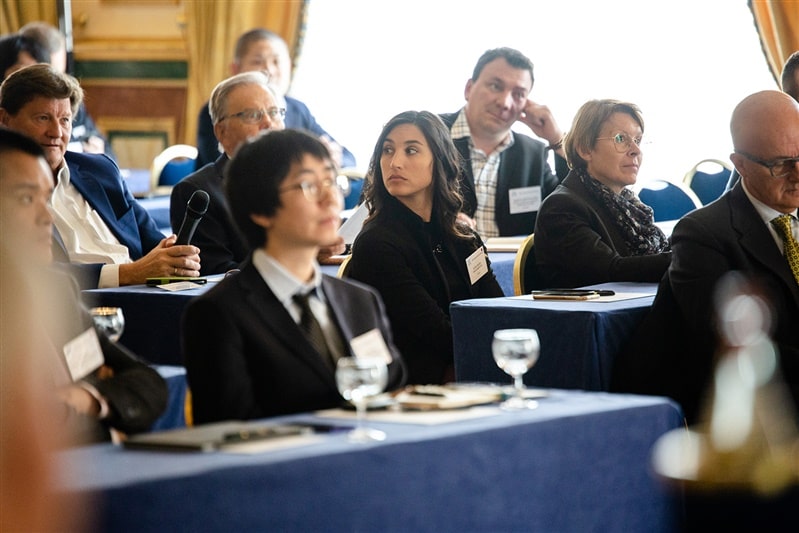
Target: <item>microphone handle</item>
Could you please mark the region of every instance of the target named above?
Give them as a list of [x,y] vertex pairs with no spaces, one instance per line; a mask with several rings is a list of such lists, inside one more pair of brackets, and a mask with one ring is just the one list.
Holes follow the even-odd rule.
[[179,231],[177,235],[177,239],[174,245],[187,245],[189,244],[202,216],[190,216],[190,212],[187,212],[182,223]]

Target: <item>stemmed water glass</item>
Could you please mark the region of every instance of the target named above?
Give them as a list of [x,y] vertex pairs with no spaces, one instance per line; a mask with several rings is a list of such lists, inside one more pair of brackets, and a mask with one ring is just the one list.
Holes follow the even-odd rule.
[[495,331],[492,344],[492,352],[497,365],[514,379],[514,395],[501,404],[501,408],[509,410],[532,409],[537,407],[537,401],[525,399],[524,394],[523,376],[537,361],[540,349],[540,344],[536,329],[505,329]]
[[352,442],[366,443],[365,442],[386,440],[386,433],[365,426],[367,400],[383,392],[386,386],[388,372],[386,363],[380,358],[367,358],[345,357],[339,359],[337,363],[336,374],[337,387],[343,398],[353,403],[357,411],[357,427],[348,433],[348,439]]
[[90,309],[90,314],[97,329],[113,342],[117,342],[121,336],[124,330],[125,322],[122,309],[118,307],[95,307]]

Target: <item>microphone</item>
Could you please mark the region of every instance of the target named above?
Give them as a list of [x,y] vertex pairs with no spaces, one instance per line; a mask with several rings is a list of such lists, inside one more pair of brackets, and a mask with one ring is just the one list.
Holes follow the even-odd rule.
[[177,236],[176,245],[188,245],[202,217],[206,212],[209,206],[210,198],[207,192],[203,190],[196,190],[191,196],[188,202],[186,212]]

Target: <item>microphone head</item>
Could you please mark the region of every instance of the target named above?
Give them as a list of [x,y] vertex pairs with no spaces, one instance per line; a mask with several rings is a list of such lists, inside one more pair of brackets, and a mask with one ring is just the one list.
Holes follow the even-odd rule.
[[199,216],[201,216],[205,214],[208,208],[210,202],[210,198],[207,192],[203,190],[196,190],[191,196],[188,202],[187,209]]

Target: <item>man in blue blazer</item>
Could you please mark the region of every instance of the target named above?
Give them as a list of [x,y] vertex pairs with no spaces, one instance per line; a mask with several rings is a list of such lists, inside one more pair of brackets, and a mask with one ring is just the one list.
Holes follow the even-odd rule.
[[52,203],[55,221],[54,238],[54,256],[57,262],[69,262],[82,288],[107,287],[145,283],[147,277],[168,276],[198,276],[200,267],[199,248],[189,245],[175,246],[175,235],[164,239],[149,215],[130,194],[115,163],[105,155],[67,152],[73,116],[83,97],[82,89],[73,77],[57,71],[47,64],[37,64],[20,69],[5,80],[0,91],[0,124],[31,137],[43,147],[56,183]]
[[[285,128],[302,129],[316,136],[326,144],[339,168],[355,167],[356,163],[354,155],[345,147],[341,145],[318,123],[305,103],[286,95],[290,87],[292,66],[288,47],[285,42],[277,33],[264,29],[258,28],[249,31],[239,37],[236,44],[233,62],[230,67],[233,74],[251,71],[262,71],[268,74],[271,83],[286,101]],[[218,144],[209,112],[209,104],[207,103],[199,112],[197,138],[198,156],[196,162],[198,169],[218,158],[219,154]]]
[[778,350],[781,369],[795,402],[799,403],[799,267],[792,273],[783,239],[773,221],[781,215],[789,215],[794,241],[799,233],[799,223],[796,218],[799,199],[799,106],[789,95],[776,91],[762,91],[749,96],[739,103],[732,115],[731,128],[734,150],[731,159],[743,179],[716,201],[683,217],[672,232],[672,262],[660,285],[651,311],[616,362],[612,388],[619,391],[670,396],[681,404],[689,422],[699,421],[703,415],[702,408],[712,385],[713,370],[724,347],[716,308],[718,284],[729,272],[735,271],[753,285],[772,311],[770,333]]
[[[452,139],[465,161],[462,188],[465,220],[483,237],[527,235],[533,232],[538,209],[542,200],[551,193],[568,172],[562,145],[563,134],[547,107],[536,103],[528,98],[533,86],[533,66],[531,61],[519,51],[507,47],[485,51],[478,61],[464,91],[466,104],[459,112],[440,115],[444,122],[450,128]],[[549,146],[528,136],[512,132],[510,127],[518,121],[529,127],[534,133],[548,142]],[[548,150],[554,150],[557,175],[553,174],[548,162]]]
[[[187,376],[192,392],[194,421],[204,423],[229,419],[252,419],[336,407],[343,401],[337,389],[334,362],[341,357],[379,357],[388,364],[388,390],[395,389],[403,384],[405,372],[401,356],[392,341],[391,329],[378,293],[366,285],[321,274],[316,258],[320,247],[335,238],[342,206],[341,192],[337,189],[335,167],[325,146],[317,138],[298,130],[268,131],[242,144],[226,169],[226,191],[233,218],[249,243],[251,253],[238,274],[230,276],[188,305],[183,318],[182,337]],[[366,350],[355,339],[369,340]],[[316,321],[315,328],[304,327]]]

